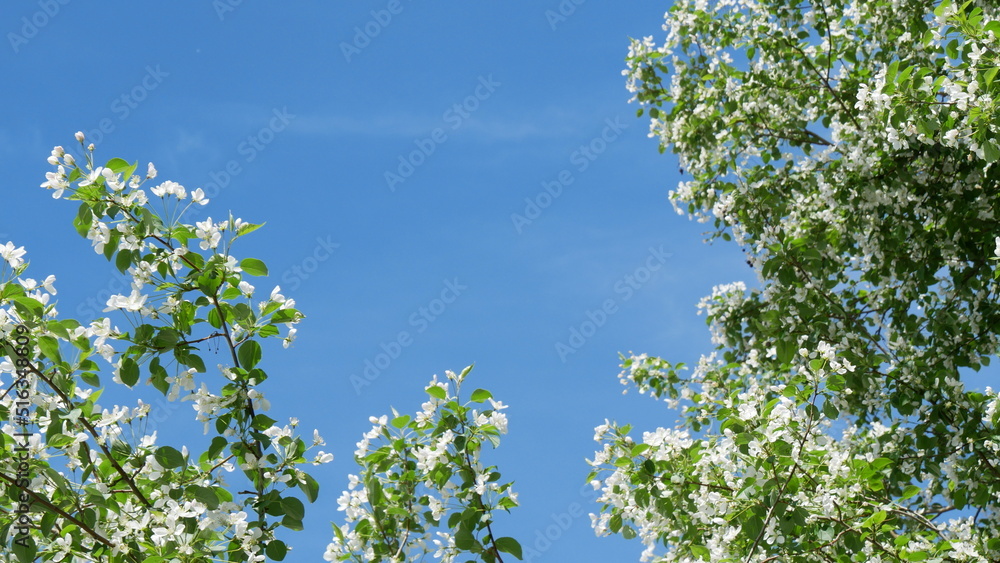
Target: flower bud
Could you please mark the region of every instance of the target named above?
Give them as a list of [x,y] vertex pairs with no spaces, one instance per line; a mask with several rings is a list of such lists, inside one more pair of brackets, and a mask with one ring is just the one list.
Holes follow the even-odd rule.
[[58,165],[59,161],[57,157],[53,155],[51,155],[47,158],[47,162],[52,165]]
[[82,143],[83,142],[85,138],[83,132],[79,131],[75,132],[75,137],[77,141]]
[[75,164],[75,160],[72,154],[68,153],[64,155],[64,160],[66,164],[71,166]]

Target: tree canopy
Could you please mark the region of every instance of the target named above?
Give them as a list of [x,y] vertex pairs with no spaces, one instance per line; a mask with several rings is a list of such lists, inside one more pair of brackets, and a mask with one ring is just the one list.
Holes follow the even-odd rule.
[[672,150],[690,177],[670,193],[676,209],[714,226],[713,236],[739,243],[759,278],[760,290],[737,283],[720,286],[702,304],[717,348],[687,374],[682,366],[645,354],[624,359],[623,382],[682,407],[682,425],[630,438],[628,426],[607,425],[597,428],[603,447],[592,462],[604,509],[594,523],[597,532],[641,537],[646,561],[793,561],[1000,560],[998,396],[995,390],[968,388],[964,382],[997,354],[1000,323],[995,259],[1000,253],[997,112],[1000,12],[993,3],[908,0],[789,2],[785,0],[678,0],[667,14],[662,44],[649,37],[632,42],[625,77],[662,150]]
[[[595,532],[641,539],[644,562],[1000,561],[1000,394],[969,379],[989,364],[1000,349],[998,120],[1000,9],[984,1],[881,0],[792,4],[784,0],[677,0],[666,16],[664,40],[633,40],[624,76],[661,149],[674,151],[689,178],[670,193],[677,211],[712,226],[710,237],[739,244],[759,279],[720,285],[700,303],[716,347],[692,367],[645,354],[622,357],[621,382],[679,409],[679,424],[633,435],[632,426],[608,422],[594,432],[601,447],[589,465],[602,510],[591,517]],[[75,229],[132,281],[129,295],[113,295],[107,305],[130,323],[121,331],[109,320],[60,318],[53,305],[53,279],[27,279],[24,247],[0,245],[0,371],[15,376],[0,400],[0,418],[11,421],[0,435],[0,542],[18,561],[281,561],[289,550],[280,533],[302,529],[306,501],[316,501],[320,484],[302,468],[331,461],[321,436],[299,437],[297,420],[274,421],[259,387],[269,376],[260,363],[268,337],[289,344],[303,315],[278,287],[258,295],[250,279],[269,273],[262,260],[233,256],[234,242],[261,227],[238,219],[183,222],[188,207],[206,204],[205,194],[168,180],[143,191],[158,171],[116,158],[99,167],[81,132],[79,160],[61,147],[54,148],[43,188],[79,204]],[[477,560],[501,563],[526,556],[517,540],[494,530],[494,513],[518,507],[517,492],[480,453],[507,433],[506,405],[483,388],[461,393],[469,368],[426,385],[427,400],[416,413],[373,417],[354,454],[360,468],[337,501],[346,521],[333,527],[327,561]],[[144,432],[148,403],[99,408],[104,370],[129,389],[145,381],[172,401],[190,401],[209,438],[203,452],[162,444]],[[213,380],[200,354],[212,343],[229,354]]]

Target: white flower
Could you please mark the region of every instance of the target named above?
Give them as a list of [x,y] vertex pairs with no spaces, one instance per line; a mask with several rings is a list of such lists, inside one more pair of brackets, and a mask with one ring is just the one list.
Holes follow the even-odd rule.
[[18,278],[18,280],[25,289],[27,291],[32,291],[36,289],[40,286],[44,288],[49,293],[55,295],[57,292],[53,284],[56,279],[54,275],[50,275],[40,284],[35,280],[31,278],[22,279]]
[[93,184],[98,178],[102,177],[104,169],[103,167],[99,167],[91,171],[87,176],[86,180],[79,182],[79,187],[85,187]]
[[74,136],[77,141],[82,143],[84,141],[85,137],[83,132],[81,131],[77,131]]
[[494,412],[490,415],[489,420],[490,424],[496,428],[500,434],[507,434],[508,430],[508,422],[505,414],[498,412]]
[[106,312],[118,309],[122,309],[135,312],[142,311],[144,307],[147,296],[139,293],[138,290],[133,289],[132,293],[127,297],[123,295],[114,295],[109,298],[107,302],[107,307],[103,310]]
[[53,198],[57,199],[61,197],[64,190],[70,187],[70,185],[66,178],[65,170],[63,166],[59,166],[56,172],[50,172],[46,173],[46,182],[40,184],[40,187],[54,190]]
[[[153,194],[159,197],[164,197],[167,195],[173,195],[180,200],[185,199],[187,195],[185,188],[176,182],[171,181],[167,181],[155,187],[151,188]],[[155,175],[155,169],[153,171]]]
[[218,227],[213,223],[210,216],[206,221],[200,222],[196,222],[196,236],[202,240],[200,246],[203,250],[216,249],[221,239],[221,233]]
[[201,188],[197,188],[191,193],[192,202],[201,205],[205,205],[209,203],[209,199],[206,199],[203,191]]
[[102,175],[105,179],[106,185],[112,190],[116,192],[122,191],[125,187],[125,183],[121,181],[120,174],[115,173],[110,169],[105,168],[102,172]]
[[473,489],[478,495],[484,495],[487,489],[489,475],[484,473],[477,476],[475,481],[476,483]]
[[12,242],[7,242],[6,244],[0,247],[0,256],[13,268],[18,268],[23,264],[24,260],[21,258],[26,252],[23,247],[19,247],[15,248]]
[[156,177],[157,173],[157,171],[152,162],[149,162],[148,165],[147,170],[147,174],[146,178],[148,179],[152,179]]
[[253,285],[248,282],[244,281],[240,281],[238,285],[239,290],[243,295],[247,297],[251,297],[255,289]]
[[296,338],[297,328],[289,328],[288,335],[284,338],[282,343],[283,347],[287,349]]

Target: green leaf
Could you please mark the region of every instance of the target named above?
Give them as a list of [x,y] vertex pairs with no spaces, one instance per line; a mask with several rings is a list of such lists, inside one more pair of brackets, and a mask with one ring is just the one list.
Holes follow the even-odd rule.
[[93,219],[93,213],[90,207],[87,203],[82,203],[79,208],[77,215],[73,223],[77,231],[81,236],[86,237],[89,232]]
[[492,398],[492,394],[487,390],[483,389],[477,389],[472,393],[471,400],[472,402],[481,403],[491,398]]
[[469,529],[462,527],[457,532],[455,535],[455,546],[459,549],[465,551],[471,551],[480,544],[475,538]]
[[840,414],[839,410],[836,408],[830,400],[826,400],[823,404],[822,411],[825,416],[829,419],[833,420],[838,418]]
[[40,336],[37,341],[39,347],[44,357],[45,357],[56,363],[60,363],[62,361],[59,349],[58,341],[53,337],[45,335],[46,336]]
[[115,264],[116,268],[122,273],[125,273],[128,268],[132,265],[133,257],[133,251],[129,250],[122,250],[117,253]]
[[745,518],[742,525],[742,530],[745,537],[750,540],[754,540],[760,536],[764,529],[764,524],[762,519],[754,513]]
[[167,469],[171,469],[183,466],[185,462],[183,455],[179,451],[172,447],[168,446],[161,446],[155,452],[154,457],[160,465]]
[[826,381],[826,385],[827,389],[834,392],[838,392],[842,390],[846,386],[846,381],[842,375],[838,374],[831,374]]
[[924,551],[912,551],[902,550],[900,553],[900,558],[905,561],[922,561],[927,560],[931,553]]
[[428,394],[432,397],[442,400],[446,400],[447,396],[446,390],[441,387],[436,385],[432,385],[425,389]]
[[44,308],[40,302],[30,297],[15,296],[10,298],[10,302],[14,305],[15,310],[25,319],[31,319],[41,317],[44,312]]
[[126,174],[130,168],[134,170],[133,166],[123,159],[119,158],[113,158],[106,163],[105,168],[110,169],[117,174],[123,174],[123,180],[127,181],[130,173]]
[[265,264],[261,260],[253,258],[245,258],[240,263],[240,267],[245,272],[253,276],[264,276],[268,275],[268,270]]
[[286,515],[298,520],[302,520],[304,518],[305,510],[303,503],[298,499],[294,497],[285,497],[281,499],[281,505]]
[[776,352],[778,361],[783,364],[791,362],[794,357],[796,352],[796,348],[793,342],[786,340],[779,340],[776,344]]
[[152,345],[159,350],[165,350],[173,348],[179,340],[179,335],[176,330],[169,328],[161,328],[154,337]]
[[913,497],[920,493],[923,489],[921,487],[914,485],[908,485],[904,490],[901,496],[900,495],[900,500],[905,500]]
[[217,509],[220,503],[219,498],[213,489],[209,487],[195,485],[187,487],[187,493],[205,505],[209,510],[213,510]]
[[13,542],[12,550],[13,554],[20,563],[32,563],[36,560],[37,548],[34,538],[29,535],[23,539],[23,543],[17,541]]
[[507,553],[509,553],[519,560],[523,560],[522,553],[522,549],[518,541],[511,537],[502,537],[496,539],[494,542],[498,550]]
[[246,223],[242,223],[239,228],[236,235],[238,237],[246,235],[253,232],[258,229],[264,225],[264,223],[258,224]]
[[277,561],[282,561],[287,553],[288,550],[286,545],[282,541],[274,539],[268,542],[265,551],[265,555],[270,559]]
[[252,423],[252,427],[258,430],[263,431],[268,429],[272,427],[276,422],[276,420],[271,418],[266,415],[262,414],[256,414],[253,419]]
[[[992,83],[1000,69],[1000,67],[992,67],[986,71],[983,75],[984,81],[986,86],[989,87]],[[996,23],[1000,24],[1000,22],[991,22]]]
[[198,356],[187,351],[187,350],[180,348],[174,348],[173,352],[176,360],[182,364],[195,369],[198,373],[205,373],[206,369],[203,360]]
[[411,419],[410,415],[403,415],[395,418],[391,421],[391,425],[397,428],[402,429],[408,424]]
[[129,357],[122,360],[122,363],[119,372],[119,376],[122,382],[129,387],[135,386],[138,381],[139,375],[139,369],[135,360]]
[[878,471],[879,471],[893,464],[893,459],[882,457],[876,459],[871,463],[871,467]]
[[207,452],[209,459],[214,459],[218,457],[221,452],[225,449],[228,444],[227,440],[221,436],[215,436],[212,440],[211,444]]
[[610,519],[609,524],[610,529],[612,533],[618,533],[622,526],[622,517],[620,513],[614,513]]
[[991,140],[988,140],[982,143],[982,147],[984,152],[984,157],[987,162],[990,163],[996,162],[1000,157],[1000,149],[995,141]]
[[274,312],[271,318],[271,323],[281,323],[296,322],[298,319],[298,311],[295,309],[288,308],[290,309],[281,309]]
[[303,474],[302,479],[299,483],[299,489],[303,492],[310,503],[314,502],[318,498],[319,484],[313,477],[307,474]]
[[304,529],[302,521],[298,519],[293,518],[287,515],[285,515],[281,521],[281,525],[294,531],[301,531]]
[[696,557],[707,562],[710,558],[711,552],[707,547],[701,545],[693,544],[690,547],[692,554]]
[[238,351],[238,357],[241,367],[248,370],[254,368],[258,363],[262,356],[262,350],[260,344],[254,340],[248,340],[239,346]]
[[160,358],[154,358],[149,361],[149,377],[157,391],[158,391],[166,395],[170,389],[170,385],[167,381],[167,370],[160,365]]

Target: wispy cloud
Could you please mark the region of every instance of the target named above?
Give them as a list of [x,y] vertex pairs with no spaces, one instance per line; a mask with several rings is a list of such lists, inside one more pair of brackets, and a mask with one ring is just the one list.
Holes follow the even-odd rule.
[[359,136],[379,138],[412,138],[427,135],[436,128],[442,128],[451,136],[462,136],[483,141],[516,141],[532,139],[551,139],[574,134],[591,126],[590,122],[581,116],[559,111],[536,111],[529,114],[521,114],[513,116],[483,116],[475,115],[462,122],[461,127],[453,129],[441,115],[425,115],[401,113],[364,116],[350,116],[333,114],[319,115],[305,115],[290,127],[290,131],[301,134],[330,137]]

